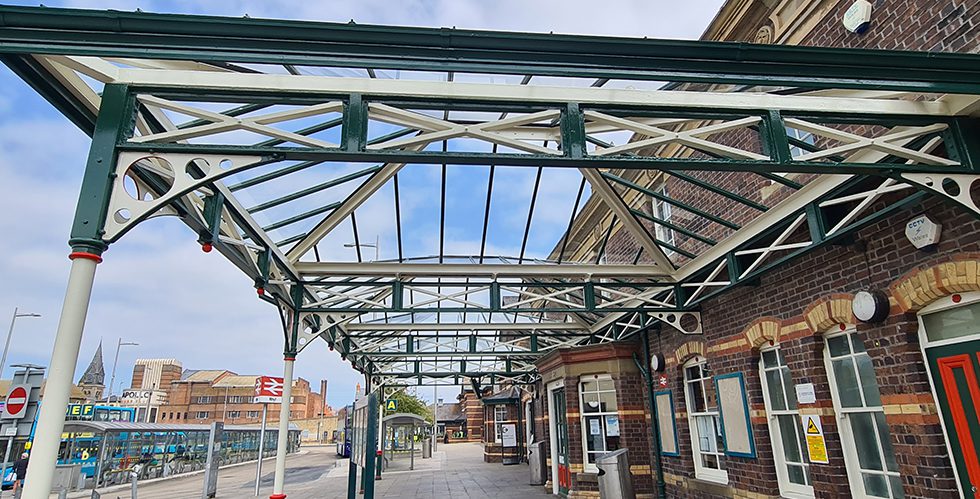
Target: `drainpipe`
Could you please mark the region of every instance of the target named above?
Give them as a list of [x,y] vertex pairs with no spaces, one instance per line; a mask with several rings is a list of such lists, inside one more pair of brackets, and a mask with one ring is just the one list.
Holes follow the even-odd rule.
[[[653,439],[653,447],[655,455],[657,472],[657,495],[658,499],[666,499],[666,489],[664,477],[663,464],[659,431],[659,420],[655,402],[653,374],[651,370],[651,355],[649,347],[649,328],[643,328],[641,332],[641,342],[643,343],[644,361],[644,366],[641,367],[641,371],[645,376],[647,384],[647,397],[649,401],[651,416],[651,427]],[[655,325],[658,336],[660,333],[659,322]]]

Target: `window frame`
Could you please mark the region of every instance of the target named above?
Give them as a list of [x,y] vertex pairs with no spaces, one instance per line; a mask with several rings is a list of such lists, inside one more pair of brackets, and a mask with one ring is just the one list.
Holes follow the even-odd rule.
[[[835,337],[848,336],[848,346],[850,353],[846,355],[852,359],[855,375],[860,379],[855,357],[862,354],[871,358],[866,352],[854,352],[850,336],[858,334],[854,324],[843,324],[843,329],[825,332],[823,338],[825,370],[830,387],[831,397],[835,412],[837,425],[844,455],[845,468],[852,497],[859,499],[881,499],[881,496],[868,495],[865,491],[863,476],[864,471],[861,466],[850,418],[851,414],[869,413],[874,418],[878,412],[885,417],[883,405],[868,406],[866,401],[862,383],[858,391],[862,401],[863,407],[843,407],[836,374],[834,373],[829,341]],[[891,476],[897,476],[901,482],[902,473],[888,471],[887,459],[881,444],[883,440],[876,423],[874,429],[880,459],[883,467],[882,471],[868,470],[869,473],[879,473],[885,476],[888,489],[893,498]],[[875,370],[875,385],[880,389],[877,383],[877,374]],[[891,443],[890,427],[887,437]],[[902,492],[900,497],[904,497],[904,486]]]
[[[594,463],[590,463],[588,458],[589,454],[603,454],[610,451],[606,448],[606,441],[609,437],[607,434],[606,417],[612,415],[620,418],[618,410],[619,408],[618,391],[615,386],[615,382],[610,374],[591,374],[581,376],[577,386],[579,409],[579,417],[581,429],[582,456],[583,470],[587,473],[598,473],[598,466]],[[612,392],[616,403],[616,411],[602,411],[585,413],[584,409],[585,405],[584,397],[586,393],[602,394]],[[596,417],[600,417],[600,426],[604,450],[600,451],[588,451],[588,429],[586,425],[586,417]],[[584,382],[596,382],[596,391],[583,392]],[[613,384],[612,390],[603,390],[598,387],[599,381],[606,381]]]
[[[210,417],[210,411],[196,411],[195,418],[195,419],[200,420],[209,419]],[[203,418],[202,416],[203,413]]]
[[[786,366],[780,363],[781,352],[779,344],[760,348],[759,371],[770,438],[777,475],[780,493],[783,497],[794,498],[815,498],[812,482],[812,475],[808,475],[811,485],[803,485],[793,482],[789,478],[785,451],[782,444],[782,431],[778,423],[778,416],[793,416],[796,431],[802,432],[802,428],[798,400],[795,409],[774,409],[770,398],[768,377],[765,373],[769,370],[778,371],[784,392],[786,384],[783,380],[783,368],[787,369],[791,381],[795,388],[795,382],[792,378],[792,371]],[[766,367],[764,356],[768,352],[775,352],[777,356],[777,367],[773,368]],[[800,450],[802,461],[801,465],[809,471],[810,466],[808,449],[802,444]],[[791,395],[796,400],[795,389],[793,394],[783,393],[787,398]]]
[[[501,425],[507,422],[507,404],[497,404],[493,406],[493,415],[494,443],[498,444],[502,444]],[[502,419],[499,410],[502,410],[503,414]]]
[[[664,222],[671,223],[672,213],[672,205],[665,201],[651,196],[651,216],[656,219]],[[658,240],[668,244],[672,246],[676,246],[676,236],[673,229],[664,225],[654,222],[654,237]],[[653,191],[666,197],[669,197],[666,182],[662,182],[657,184]],[[667,248],[662,248],[665,254],[669,256],[674,253],[674,250]]]
[[[710,374],[706,377],[704,367],[708,361],[702,356],[696,355],[686,361],[682,366],[685,406],[687,413],[688,426],[690,437],[692,456],[695,467],[695,478],[722,484],[729,484],[729,478],[727,470],[727,456],[723,448],[719,448],[716,452],[708,451],[707,453],[716,455],[719,460],[719,470],[702,465],[700,454],[706,453],[700,449],[700,435],[697,424],[697,418],[713,417],[716,431],[721,432],[721,414],[716,392],[715,396],[716,406],[713,411],[707,406],[707,389],[715,390],[714,377]],[[696,413],[692,408],[689,386],[695,382],[700,382],[702,389],[702,396],[705,401],[705,411]],[[701,377],[696,380],[688,379],[688,367],[701,366]],[[717,435],[712,437],[717,439]]]

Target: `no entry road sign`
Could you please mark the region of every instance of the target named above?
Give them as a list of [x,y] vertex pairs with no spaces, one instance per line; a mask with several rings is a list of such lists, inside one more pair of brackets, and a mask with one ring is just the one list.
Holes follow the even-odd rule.
[[255,403],[281,403],[283,392],[283,378],[279,377],[261,376],[256,379],[255,390]]
[[29,395],[31,389],[31,385],[14,385],[8,392],[2,414],[0,418],[5,419],[19,419],[24,416],[28,405]]

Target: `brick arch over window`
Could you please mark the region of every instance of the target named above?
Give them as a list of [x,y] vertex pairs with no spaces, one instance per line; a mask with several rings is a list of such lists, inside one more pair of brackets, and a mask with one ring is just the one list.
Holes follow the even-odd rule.
[[676,359],[679,367],[681,365],[695,355],[699,355],[704,356],[707,349],[704,341],[698,340],[689,341],[681,345],[675,352]]
[[746,339],[750,348],[757,349],[761,347],[776,343],[779,341],[782,324],[781,320],[775,317],[762,317],[755,320],[743,330],[742,334]]
[[839,324],[855,324],[857,321],[852,312],[853,294],[831,294],[819,298],[805,309],[803,317],[811,331],[816,334],[820,334]]
[[975,291],[980,291],[980,255],[976,254],[955,256],[950,260],[910,271],[893,283],[890,287],[891,294],[894,298],[899,309],[903,312],[917,312],[926,306],[939,299],[953,294]]

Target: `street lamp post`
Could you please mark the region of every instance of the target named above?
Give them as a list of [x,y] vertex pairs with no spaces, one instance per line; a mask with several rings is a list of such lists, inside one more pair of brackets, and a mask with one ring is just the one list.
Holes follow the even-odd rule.
[[2,371],[6,365],[6,359],[8,354],[10,343],[16,320],[19,317],[41,317],[41,314],[29,313],[19,313],[19,309],[15,307],[6,339],[5,346],[2,355],[0,358],[0,377],[2,377]]
[[109,403],[111,400],[111,396],[114,386],[114,382],[120,349],[123,346],[137,346],[140,344],[133,342],[123,342],[120,337],[117,342],[117,348],[115,354],[110,380],[108,387],[108,393],[106,396],[106,403]]
[[376,242],[372,244],[373,243],[348,243],[344,244],[344,247],[351,248],[363,247],[374,248],[375,250],[376,256],[374,261],[380,261],[380,239],[379,235],[376,235]]

